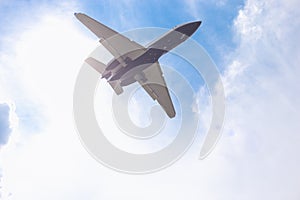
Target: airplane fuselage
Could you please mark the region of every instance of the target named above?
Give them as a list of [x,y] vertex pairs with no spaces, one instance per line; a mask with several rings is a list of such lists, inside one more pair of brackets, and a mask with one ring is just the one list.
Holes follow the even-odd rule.
[[[143,75],[142,71],[149,67],[154,63],[157,62],[160,57],[174,48],[183,42],[196,31],[199,26],[201,22],[191,22],[193,23],[188,23],[174,28],[158,39],[148,45],[145,52],[135,59],[133,60],[125,59],[125,64],[119,62],[117,58],[113,59],[108,65],[105,71],[102,75],[102,78],[106,78],[109,81],[113,81],[120,80],[122,86],[128,85],[136,81],[135,77],[137,73]],[[126,54],[122,56],[126,57]]]
[[[120,63],[119,63],[117,59],[115,59],[107,66],[110,67],[111,65],[111,72],[114,72],[110,74],[113,75],[107,80],[111,81],[120,80],[126,85],[125,83],[124,80],[134,78],[135,74],[141,72],[154,63],[157,62],[160,57],[168,51],[165,50],[149,48],[146,52],[137,58],[133,60],[129,60],[127,61],[125,66],[124,66]],[[115,67],[112,66],[115,65]],[[118,63],[117,65],[115,64]]]

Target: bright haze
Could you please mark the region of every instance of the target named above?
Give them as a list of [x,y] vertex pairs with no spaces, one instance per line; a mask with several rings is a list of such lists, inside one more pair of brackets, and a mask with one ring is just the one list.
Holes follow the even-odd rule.
[[[168,1],[119,1],[115,0],[97,1],[13,1],[1,0],[0,5],[0,182],[0,199],[46,200],[117,199],[174,199],[251,200],[281,199],[300,200],[300,156],[300,89],[299,82],[300,70],[299,66],[300,60],[300,24],[299,1],[220,0],[206,1],[200,0]],[[218,66],[225,89],[226,99],[226,116],[222,136],[213,152],[205,160],[197,160],[204,136],[209,126],[211,113],[210,97],[204,83],[194,83],[197,90],[194,101],[200,116],[199,128],[195,142],[182,158],[172,166],[156,173],[144,175],[129,175],[116,172],[98,163],[83,147],[74,126],[72,104],[73,90],[77,75],[85,59],[99,44],[98,39],[80,24],[74,16],[75,11],[85,13],[120,32],[143,27],[156,27],[171,28],[176,25],[191,21],[202,20],[201,27],[193,37],[209,54]],[[148,124],[149,118],[140,118],[144,112],[140,98],[148,105],[153,105],[146,95],[141,94],[132,99],[133,104],[128,107],[137,114],[131,117],[140,124]],[[179,70],[187,63],[174,61],[171,54],[159,62]],[[127,141],[113,138],[118,145],[127,148]],[[131,151],[144,148],[145,153],[149,151],[148,147],[133,147],[129,140]],[[106,123],[106,128],[116,129],[113,120]],[[154,148],[159,148],[166,143],[167,137]],[[103,88],[110,94],[109,88]]]

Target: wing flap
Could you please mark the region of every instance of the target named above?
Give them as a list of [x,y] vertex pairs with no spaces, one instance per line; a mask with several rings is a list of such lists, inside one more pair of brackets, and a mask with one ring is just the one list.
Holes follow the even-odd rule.
[[176,113],[165,81],[159,64],[160,63],[156,62],[148,68],[144,70],[145,81],[138,79],[137,80],[142,86],[145,90],[152,98],[153,100],[157,100],[158,102],[162,107],[170,118],[171,118],[175,117]]

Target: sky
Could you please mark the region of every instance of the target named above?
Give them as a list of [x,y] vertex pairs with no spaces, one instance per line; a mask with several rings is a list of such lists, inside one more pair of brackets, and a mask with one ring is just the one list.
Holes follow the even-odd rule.
[[1,134],[0,145],[5,145],[7,142],[11,132],[9,117],[10,107],[6,104],[0,104],[1,115],[0,118],[1,118],[0,123]]
[[[283,1],[268,0],[264,1],[254,0],[237,1],[217,0],[210,1],[196,0],[172,1],[118,1],[114,0],[102,1],[16,1],[0,0],[0,177],[0,199],[76,199],[180,199],[184,198],[222,200],[236,199],[251,200],[280,199],[300,200],[300,174],[299,170],[300,160],[298,153],[300,149],[300,98],[299,77],[300,49],[299,44],[300,24],[299,2],[295,0]],[[155,173],[143,175],[130,175],[117,172],[98,163],[84,148],[76,131],[73,116],[73,91],[77,76],[85,58],[98,46],[98,39],[73,17],[74,12],[83,12],[120,32],[128,31],[136,28],[153,27],[170,28],[189,21],[202,20],[202,25],[192,38],[204,48],[218,67],[225,90],[226,102],[226,114],[221,138],[212,153],[205,160],[198,160],[199,151],[210,122],[211,110],[210,97],[203,81],[197,84],[191,80],[197,90],[193,97],[200,109],[199,116],[199,130],[193,144],[180,160],[164,170]],[[139,143],[127,143],[115,135],[111,140],[129,151],[141,150],[149,152],[149,147]],[[176,69],[189,66],[167,54],[160,62]],[[146,125],[150,119],[140,117],[145,111],[137,102],[137,106],[131,106],[137,115],[132,117],[134,121],[143,120]],[[170,137],[161,137],[162,141],[151,143],[150,148],[162,148]],[[105,124],[107,129],[116,129],[112,119]],[[110,87],[102,87],[103,94],[110,94]],[[95,113],[106,120],[105,113]],[[175,84],[176,80],[166,77],[169,82]],[[104,97],[102,104],[108,103]],[[136,102],[143,96],[132,100]]]

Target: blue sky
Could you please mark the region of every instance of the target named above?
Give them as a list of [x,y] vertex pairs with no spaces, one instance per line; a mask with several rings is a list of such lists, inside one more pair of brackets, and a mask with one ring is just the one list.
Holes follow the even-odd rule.
[[105,1],[93,2],[84,6],[84,10],[91,15],[104,22],[111,27],[116,27],[120,31],[125,31],[136,28],[145,27],[156,27],[171,28],[176,25],[191,21],[199,20],[203,21],[198,34],[195,34],[194,38],[208,51],[217,64],[220,64],[223,58],[225,52],[232,51],[236,44],[233,37],[232,22],[237,15],[239,10],[245,2],[236,0],[228,4],[219,4],[216,2],[190,1],[194,3],[190,3],[183,1],[158,1]]
[[[239,199],[247,200],[284,199],[298,200],[300,196],[299,189],[300,180],[299,165],[300,129],[299,122],[300,118],[299,57],[300,53],[299,42],[300,27],[299,4],[297,0],[284,1],[265,0],[246,0],[242,1],[214,0],[209,2],[202,0],[168,1],[113,1],[16,1],[0,0],[0,124],[1,142],[0,154],[1,182],[0,199],[121,199],[180,199],[184,198],[195,199],[199,198],[220,200]],[[143,27],[158,27],[169,28],[188,21],[199,20],[204,21],[199,30],[192,36],[209,54],[215,62],[221,74],[226,96],[226,118],[221,139],[211,155],[201,162],[197,159],[203,139],[201,132],[207,131],[210,121],[211,109],[209,93],[202,87],[193,98],[200,108],[200,130],[194,143],[190,149],[177,163],[162,171],[150,175],[134,176],[118,173],[101,165],[90,156],[82,145],[74,127],[72,101],[74,85],[78,73],[83,61],[98,44],[96,38],[74,18],[73,12],[83,12],[120,32]],[[172,67],[179,70],[182,64],[187,69],[189,65],[171,56],[166,56],[161,62],[172,63]],[[12,105],[10,115],[14,117],[8,121],[8,105]],[[137,107],[137,112],[146,112]],[[107,125],[110,129],[111,122],[107,121]],[[192,84],[199,84],[196,79]],[[193,71],[186,70],[187,75]],[[124,145],[119,139],[117,143]],[[205,86],[202,81],[199,86]],[[110,90],[106,88],[108,95]]]
[[0,137],[0,146],[5,145],[7,143],[9,136],[11,132],[10,124],[9,119],[10,108],[9,107],[7,104],[0,104],[0,128],[1,132]]
[[[221,62],[225,52],[232,51],[236,45],[233,34],[232,23],[237,14],[239,9],[243,7],[244,1],[236,0],[229,3],[220,3],[217,1],[208,2],[196,1],[172,1],[172,4],[168,1],[95,1],[88,2],[82,5],[80,11],[85,12],[94,17],[104,22],[109,26],[115,27],[119,31],[127,31],[131,29],[143,27],[159,27],[170,28],[176,25],[195,20],[203,20],[199,33],[194,37],[209,53],[218,64]],[[20,29],[26,29],[40,16],[32,15],[25,10],[41,10],[46,7],[55,9],[60,6],[60,2],[50,1],[17,1],[13,3],[9,1],[1,1],[1,23],[6,25],[0,28],[2,36],[14,30],[16,23]],[[26,20],[27,24],[23,24],[24,20]],[[22,10],[25,12],[16,12]]]

